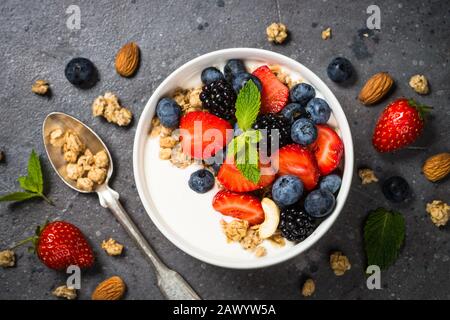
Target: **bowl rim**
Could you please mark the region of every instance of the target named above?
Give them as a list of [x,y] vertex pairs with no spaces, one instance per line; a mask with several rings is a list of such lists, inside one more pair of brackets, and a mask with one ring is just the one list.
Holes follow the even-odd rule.
[[[262,49],[250,48],[230,48],[213,51],[199,56],[187,62],[172,72],[153,92],[147,102],[141,114],[135,133],[133,148],[133,169],[136,186],[140,199],[147,213],[160,232],[177,247],[191,256],[209,264],[232,269],[253,269],[266,267],[286,261],[306,251],[327,233],[341,212],[346,202],[350,189],[353,174],[354,158],[353,142],[349,124],[341,105],[329,87],[316,74],[299,62],[282,54]],[[318,228],[306,239],[280,254],[243,262],[226,261],[210,257],[203,252],[194,250],[191,246],[187,245],[172,233],[157,217],[153,211],[156,210],[147,198],[145,193],[146,185],[142,167],[145,144],[149,136],[148,131],[150,124],[157,102],[161,98],[167,84],[180,73],[184,72],[204,60],[209,60],[213,58],[220,60],[222,56],[234,56],[245,60],[245,56],[256,56],[261,59],[274,60],[283,65],[291,65],[321,93],[332,109],[337,122],[344,145],[344,165],[341,188],[338,195],[336,206],[331,215],[321,222]]]

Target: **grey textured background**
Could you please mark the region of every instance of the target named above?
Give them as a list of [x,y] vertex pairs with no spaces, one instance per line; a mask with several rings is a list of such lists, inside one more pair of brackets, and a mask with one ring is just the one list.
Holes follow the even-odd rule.
[[[284,46],[273,46],[265,39],[265,26],[279,19],[276,0],[231,1],[227,0],[195,1],[27,1],[3,0],[0,5],[0,68],[1,72],[0,109],[0,148],[6,152],[6,162],[0,164],[0,193],[17,189],[16,177],[25,173],[28,155],[33,147],[41,154],[49,196],[56,202],[55,208],[37,199],[14,205],[0,203],[0,247],[4,248],[29,235],[37,223],[58,218],[73,222],[81,228],[94,248],[97,260],[96,268],[83,274],[80,298],[87,298],[100,280],[115,274],[120,275],[128,285],[127,299],[161,299],[152,269],[108,211],[100,207],[96,196],[78,194],[66,187],[53,171],[45,156],[41,136],[41,123],[48,112],[61,111],[74,115],[96,130],[109,147],[113,155],[116,172],[111,186],[121,193],[123,204],[165,262],[183,275],[204,299],[299,299],[301,280],[310,275],[316,280],[317,290],[314,298],[343,299],[450,298],[450,228],[437,229],[430,221],[425,211],[425,203],[434,199],[449,200],[449,179],[437,184],[429,183],[420,172],[421,165],[428,155],[449,150],[450,90],[449,80],[450,26],[450,9],[447,1],[297,1],[279,0],[279,14],[291,33],[291,41]],[[230,47],[255,47],[276,51],[296,59],[318,74],[331,88],[340,101],[349,119],[355,144],[355,164],[371,166],[382,179],[397,173],[407,178],[414,192],[414,200],[400,206],[390,205],[383,197],[377,184],[362,187],[356,174],[348,201],[340,217],[328,233],[308,252],[282,264],[261,270],[241,271],[223,269],[205,264],[183,253],[166,240],[149,219],[137,194],[132,171],[132,145],[137,121],[125,130],[91,117],[90,106],[94,98],[108,90],[118,94],[124,105],[130,107],[137,120],[148,98],[159,83],[171,72],[194,57],[217,49]],[[396,81],[396,91],[389,97],[410,96],[434,107],[433,116],[424,135],[414,145],[426,148],[422,150],[406,149],[394,155],[377,155],[369,142],[376,119],[386,102],[367,108],[358,103],[356,97],[366,78],[379,71],[389,71]],[[381,206],[397,209],[405,215],[407,227],[406,243],[397,262],[382,274],[383,290],[373,291],[366,289],[363,271],[365,262],[362,246],[362,224],[368,211]],[[19,249],[17,267],[0,270],[0,299],[53,299],[51,289],[65,282],[65,274],[49,270],[34,256]],[[64,64],[77,55],[91,59],[98,68],[102,80],[91,90],[78,90],[64,78]],[[118,49],[127,41],[136,41],[141,49],[142,62],[137,75],[131,79],[119,78],[114,69],[114,58]],[[339,54],[351,59],[358,74],[357,83],[345,89],[328,80],[325,69],[329,61]],[[329,252],[333,249],[344,250],[352,263],[352,269],[342,277],[335,277],[328,265]],[[374,2],[381,7],[382,32],[370,32],[368,38],[363,37],[367,6]],[[425,73],[431,84],[431,94],[420,98],[407,85],[408,78],[415,73]],[[100,241],[111,236],[126,246],[125,257],[109,258],[100,248]],[[82,30],[70,31],[66,26],[66,9],[72,3],[81,7]],[[38,77],[49,80],[53,94],[50,99],[33,94],[29,88]],[[321,30],[329,26],[333,29],[333,39],[321,41]]]

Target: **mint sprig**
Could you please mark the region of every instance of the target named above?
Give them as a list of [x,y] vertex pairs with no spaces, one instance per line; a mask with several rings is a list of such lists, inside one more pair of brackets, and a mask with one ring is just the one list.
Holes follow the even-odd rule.
[[235,114],[239,128],[244,132],[236,137],[229,143],[227,151],[227,156],[233,156],[235,160],[236,166],[240,172],[244,175],[244,177],[254,183],[258,183],[260,178],[259,161],[259,154],[257,148],[257,144],[261,139],[261,135],[259,131],[250,129],[252,126],[256,119],[260,109],[261,99],[260,93],[257,87],[252,80],[248,80],[239,93],[236,102],[236,110]]
[[28,165],[28,169],[27,176],[22,176],[18,178],[19,185],[24,191],[15,192],[0,196],[0,202],[9,201],[22,201],[33,198],[40,197],[52,205],[52,201],[45,196],[43,190],[44,189],[43,176],[40,162],[39,157],[33,149],[29,158]]
[[405,221],[403,217],[399,212],[389,211],[383,208],[379,208],[371,212],[370,212],[365,224],[364,231],[365,250],[367,255],[368,265],[378,265],[381,269],[385,269],[389,266],[394,263],[397,258],[405,237]]

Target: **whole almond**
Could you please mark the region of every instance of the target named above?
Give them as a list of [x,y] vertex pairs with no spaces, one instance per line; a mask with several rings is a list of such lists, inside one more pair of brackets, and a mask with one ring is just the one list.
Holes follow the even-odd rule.
[[372,76],[366,83],[361,90],[358,97],[361,102],[366,105],[374,104],[383,98],[389,91],[393,85],[394,81],[390,75],[386,72],[381,72]]
[[124,77],[128,77],[132,76],[135,72],[139,64],[139,56],[140,58],[139,48],[135,42],[131,42],[124,45],[118,52],[116,56],[115,65],[116,70],[120,75]]
[[442,179],[447,176],[450,172],[450,153],[442,153],[429,157],[425,162],[422,168],[423,173],[428,180],[435,182]]
[[117,276],[114,276],[105,280],[98,285],[92,294],[92,300],[117,300],[121,299],[124,293],[126,288],[125,284],[121,278]]

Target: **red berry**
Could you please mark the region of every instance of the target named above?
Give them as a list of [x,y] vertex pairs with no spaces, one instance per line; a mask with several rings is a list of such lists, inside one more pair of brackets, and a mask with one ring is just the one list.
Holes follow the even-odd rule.
[[246,192],[255,190],[263,188],[267,186],[274,181],[275,175],[269,164],[260,165],[261,167],[261,174],[259,182],[255,183],[245,178],[244,176],[235,165],[232,160],[233,159],[228,158],[228,160],[223,163],[218,172],[217,178],[223,187],[229,190],[236,192]]
[[289,88],[280,81],[271,71],[268,66],[264,65],[255,70],[253,73],[261,82],[262,86],[261,99],[261,113],[276,113],[282,110],[286,105],[288,101],[289,97]]
[[391,152],[402,148],[414,142],[419,137],[423,130],[424,126],[424,114],[429,111],[429,107],[419,105],[412,99],[401,98],[394,101],[387,106],[382,113],[379,118],[376,125],[372,140],[373,145],[378,152]]
[[263,209],[260,200],[256,197],[251,195],[239,193],[232,192],[227,190],[221,190],[214,196],[213,201],[213,208],[217,211],[225,215],[244,220],[248,221],[250,225],[255,225],[259,224],[263,222],[265,217]]
[[61,221],[56,221],[46,225],[38,237],[36,248],[36,251],[39,258],[46,266],[52,269],[60,270],[65,269],[71,265],[76,265],[81,268],[88,268],[92,266],[94,262],[94,256],[92,250],[81,231],[75,226],[67,222]]
[[310,150],[314,153],[321,175],[327,175],[336,169],[339,165],[343,155],[344,147],[343,143],[341,139],[336,132],[332,128],[327,125],[316,125],[318,134],[318,136],[316,140],[313,144],[309,146]]
[[188,113],[181,118],[180,123],[180,138],[183,152],[192,157],[198,159],[205,159],[209,158],[224,147],[232,138],[233,135],[231,123],[210,113],[201,111],[194,111]]
[[297,144],[291,144],[281,148],[275,153],[272,156],[272,164],[275,172],[281,175],[291,174],[296,176],[301,179],[306,190],[311,190],[315,188],[319,179],[319,169],[316,160],[311,152],[306,148]]

